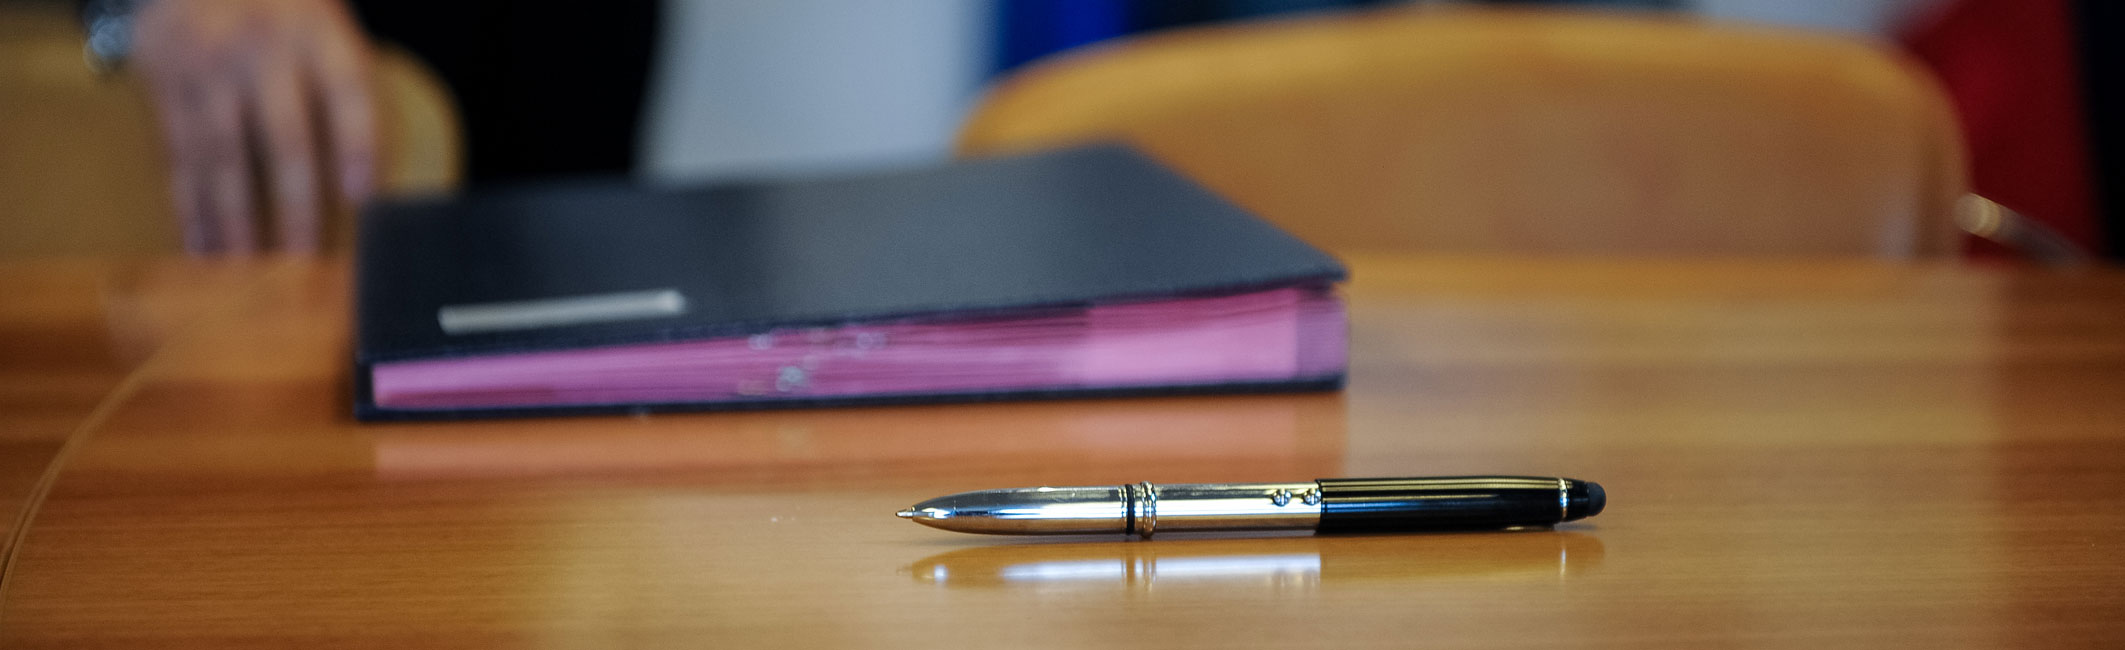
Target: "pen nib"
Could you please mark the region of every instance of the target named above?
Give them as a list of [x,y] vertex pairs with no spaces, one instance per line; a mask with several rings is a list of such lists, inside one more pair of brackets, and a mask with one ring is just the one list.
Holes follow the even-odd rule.
[[918,515],[917,511],[911,508],[909,509],[904,509],[896,513],[898,517],[905,518],[913,518]]

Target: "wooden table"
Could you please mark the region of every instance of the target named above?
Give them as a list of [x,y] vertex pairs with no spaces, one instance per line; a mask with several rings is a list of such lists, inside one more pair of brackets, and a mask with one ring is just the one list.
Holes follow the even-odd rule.
[[222,263],[210,265],[175,260],[133,261],[72,259],[0,262],[0,558],[6,555],[19,531],[15,527],[26,506],[35,501],[46,470],[67,441],[112,391],[201,308],[256,280],[254,265]]
[[[1343,394],[1179,398],[364,426],[347,418],[347,272],[339,263],[19,265],[0,268],[0,290],[57,280],[0,308],[8,337],[0,381],[0,423],[49,421],[23,453],[59,457],[38,509],[0,584],[0,645],[11,648],[262,647],[1293,647],[1530,646],[1680,647],[1963,646],[2119,647],[2125,640],[2125,271],[2058,273],[1846,262],[1614,262],[1370,257],[1353,259],[1354,373]],[[1286,480],[1321,476],[1455,473],[1568,475],[1602,481],[1613,497],[1608,513],[1555,531],[1407,536],[1030,540],[952,535],[890,516],[916,500],[960,490],[1032,484]],[[71,402],[36,414],[46,393]]]

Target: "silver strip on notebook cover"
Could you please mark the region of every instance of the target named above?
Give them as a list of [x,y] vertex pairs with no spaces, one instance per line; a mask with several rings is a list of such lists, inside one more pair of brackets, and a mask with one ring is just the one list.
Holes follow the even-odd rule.
[[459,335],[641,320],[682,315],[687,311],[687,300],[678,290],[660,289],[517,301],[444,306],[438,310],[438,320],[443,332],[452,335]]

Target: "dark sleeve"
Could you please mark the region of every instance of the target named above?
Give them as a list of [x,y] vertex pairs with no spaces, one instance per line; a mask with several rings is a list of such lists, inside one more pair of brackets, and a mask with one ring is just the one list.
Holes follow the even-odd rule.
[[363,0],[349,3],[374,37],[409,49],[429,64],[452,90],[466,128],[468,179],[474,183],[504,182],[563,175],[622,174],[632,170],[636,151],[636,135],[655,44],[659,3],[655,0],[605,0],[591,10],[580,4],[489,0]]

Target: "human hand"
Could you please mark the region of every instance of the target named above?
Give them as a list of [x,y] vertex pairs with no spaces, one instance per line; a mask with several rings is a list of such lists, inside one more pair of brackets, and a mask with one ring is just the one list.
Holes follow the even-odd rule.
[[[331,175],[340,200],[359,203],[372,189],[376,128],[368,75],[369,49],[347,7],[339,0],[151,0],[134,19],[132,64],[145,79],[160,119],[170,159],[173,200],[186,249],[195,254],[247,254],[267,248],[267,231],[282,251],[304,253],[317,251],[321,240],[322,178]],[[270,195],[271,223],[253,203],[260,195]]]

